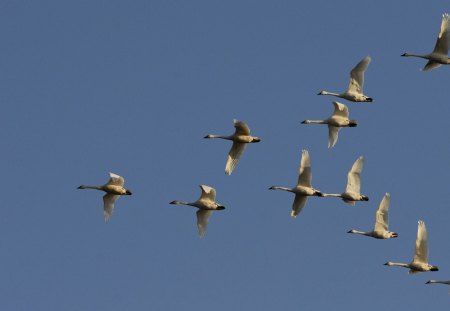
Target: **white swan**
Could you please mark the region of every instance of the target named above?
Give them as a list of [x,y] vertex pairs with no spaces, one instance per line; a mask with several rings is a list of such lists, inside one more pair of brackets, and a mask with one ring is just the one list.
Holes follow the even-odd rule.
[[383,265],[390,266],[399,266],[409,268],[409,274],[414,274],[419,272],[434,271],[438,271],[438,267],[428,263],[428,246],[427,233],[424,221],[418,221],[418,229],[415,250],[415,254],[412,262],[408,264],[402,263],[388,262]]
[[376,216],[375,225],[373,230],[369,232],[365,232],[352,229],[348,233],[360,234],[363,235],[368,236],[379,239],[385,239],[394,238],[398,237],[398,234],[394,232],[388,231],[389,219],[388,212],[389,214],[390,194],[386,193],[381,202],[376,212]]
[[427,284],[434,284],[438,283],[441,284],[445,284],[450,285],[450,281],[444,281],[434,280],[430,280],[425,283]]
[[234,119],[235,133],[229,136],[225,136],[215,135],[209,134],[203,138],[219,138],[233,141],[233,145],[229,152],[227,161],[225,169],[225,174],[230,175],[236,166],[238,162],[248,143],[256,143],[261,141],[261,139],[250,135],[250,130],[246,123]]
[[132,195],[131,191],[126,189],[123,187],[124,183],[124,178],[116,174],[109,172],[110,180],[105,185],[99,186],[88,186],[82,185],[77,188],[80,189],[92,189],[101,190],[107,193],[103,196],[104,208],[104,219],[106,223],[112,215],[113,210],[115,201],[122,195]]
[[425,71],[440,67],[443,64],[450,64],[450,60],[448,56],[450,35],[450,18],[448,13],[444,13],[442,19],[440,31],[433,51],[432,53],[423,55],[407,53],[402,54],[401,56],[408,57],[417,57],[427,59],[428,61],[424,68],[421,70]]
[[216,195],[216,190],[209,186],[204,185],[200,185],[201,191],[201,196],[197,201],[190,203],[191,202],[175,201],[170,202],[170,204],[179,204],[192,206],[198,208],[197,214],[197,223],[198,231],[201,238],[206,234],[208,220],[212,212],[216,210],[222,210],[226,208],[215,201]]
[[307,201],[308,196],[322,196],[322,193],[318,190],[313,188],[311,184],[311,179],[312,179],[310,159],[309,154],[307,150],[302,150],[302,156],[299,170],[298,183],[294,188],[290,188],[275,186],[270,187],[269,190],[281,190],[290,192],[295,193],[295,198],[292,206],[291,217],[295,218],[301,211],[305,205]]
[[345,192],[341,194],[323,194],[323,196],[329,196],[340,197],[345,202],[355,206],[355,201],[368,201],[369,199],[366,195],[361,195],[360,190],[360,177],[363,167],[364,161],[364,157],[360,156],[354,163],[351,169],[348,174],[347,186]]
[[357,102],[372,102],[374,99],[363,94],[364,77],[364,73],[372,59],[368,56],[363,59],[351,70],[350,75],[350,80],[348,88],[345,92],[340,94],[326,91],[322,91],[317,94],[320,95],[330,95],[339,97],[350,101]]
[[343,127],[357,127],[357,120],[349,120],[349,114],[348,107],[341,103],[337,102],[333,102],[334,107],[334,111],[332,115],[328,119],[324,120],[305,120],[300,123],[305,124],[328,124],[329,136],[328,148],[332,148],[336,143],[338,138],[339,130]]

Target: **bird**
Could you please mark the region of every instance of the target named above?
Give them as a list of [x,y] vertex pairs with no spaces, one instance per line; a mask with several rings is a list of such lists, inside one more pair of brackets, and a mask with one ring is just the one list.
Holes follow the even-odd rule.
[[305,120],[300,123],[305,124],[328,124],[328,129],[329,135],[328,148],[332,148],[336,143],[338,138],[339,130],[343,127],[356,127],[358,124],[356,120],[349,120],[349,114],[348,107],[341,103],[334,101],[333,103],[334,107],[334,111],[332,115],[328,119],[324,120]]
[[364,77],[364,73],[368,66],[371,61],[371,57],[368,56],[363,59],[351,70],[350,75],[350,80],[348,88],[345,92],[340,94],[326,91],[322,91],[317,94],[320,95],[330,95],[345,99],[354,102],[372,102],[374,99],[363,94]]
[[366,195],[361,195],[360,190],[360,177],[363,167],[364,161],[364,157],[360,156],[354,163],[351,169],[348,174],[347,184],[345,192],[341,194],[330,194],[324,193],[323,196],[327,196],[340,197],[345,202],[355,206],[355,201],[368,201],[369,199]]
[[225,169],[225,173],[230,176],[236,166],[248,143],[256,143],[261,141],[261,139],[257,137],[250,135],[250,129],[247,124],[241,121],[233,119],[235,130],[234,134],[227,136],[216,135],[210,134],[203,137],[207,139],[215,138],[219,138],[233,141],[232,146],[228,154],[228,157]]
[[441,284],[445,284],[450,285],[450,281],[446,281],[434,280],[430,280],[425,283],[426,284],[434,284],[438,283]]
[[200,198],[196,201],[191,203],[190,202],[176,201],[176,200],[169,203],[170,204],[176,204],[187,205],[192,206],[198,208],[197,214],[197,221],[198,233],[201,238],[205,236],[207,230],[208,220],[213,211],[220,210],[224,210],[226,207],[216,202],[216,190],[210,186],[204,185],[200,185],[201,190],[201,194]]
[[112,215],[114,207],[115,201],[122,195],[132,195],[131,191],[123,187],[124,183],[124,178],[111,172],[109,173],[110,179],[105,185],[99,186],[90,186],[82,185],[77,188],[80,189],[92,189],[101,190],[107,193],[103,196],[104,208],[104,218],[105,222],[109,222],[108,221]]
[[434,69],[439,67],[442,65],[450,64],[450,60],[448,56],[450,35],[450,17],[448,13],[444,13],[443,15],[440,29],[433,52],[429,54],[425,54],[423,55],[419,54],[405,53],[400,56],[407,57],[415,57],[427,59],[428,61],[422,70],[422,71],[426,71]]
[[407,264],[403,263],[387,262],[383,265],[392,266],[399,266],[409,268],[409,274],[413,274],[421,272],[432,271],[437,271],[440,269],[436,266],[428,263],[428,247],[427,232],[425,224],[423,221],[419,220],[418,223],[418,229],[416,243],[415,248],[415,252],[412,263]]
[[322,193],[318,190],[313,188],[311,184],[312,175],[311,172],[311,167],[309,153],[307,150],[302,150],[302,154],[297,185],[293,188],[290,188],[275,186],[270,187],[269,190],[281,190],[290,192],[295,193],[295,198],[292,206],[291,217],[294,218],[299,214],[305,205],[307,201],[308,196],[322,196]]
[[394,232],[388,231],[389,221],[389,216],[388,216],[390,201],[390,194],[386,193],[383,198],[376,212],[376,216],[374,229],[369,232],[364,232],[353,229],[347,232],[350,233],[359,234],[371,237],[378,239],[385,239],[394,238],[398,237],[398,234]]

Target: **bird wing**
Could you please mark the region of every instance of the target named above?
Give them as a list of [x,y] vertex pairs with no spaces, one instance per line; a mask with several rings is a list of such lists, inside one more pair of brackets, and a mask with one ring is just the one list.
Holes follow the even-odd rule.
[[233,120],[235,129],[235,135],[250,135],[250,129],[247,124],[243,122],[236,119]]
[[307,150],[302,150],[302,154],[301,161],[299,169],[298,185],[309,187],[311,187],[311,178],[312,180],[311,167],[309,153]]
[[124,182],[124,178],[118,175],[111,172],[108,174],[110,175],[110,179],[107,184],[110,185],[114,185],[123,186],[125,181]]
[[426,229],[425,224],[422,220],[418,221],[418,229],[416,242],[415,251],[413,262],[428,263],[428,248],[427,233]]
[[335,101],[334,103],[333,101],[334,109],[333,116],[337,116],[346,118],[347,119],[349,118],[349,114],[348,107],[345,105],[341,103]]
[[388,230],[389,220],[388,211],[389,213],[390,198],[390,194],[386,193],[381,202],[376,212],[376,220],[375,224],[374,231],[386,231]]
[[296,218],[296,217],[301,211],[305,205],[308,197],[302,195],[296,194],[295,197],[294,201],[292,206],[291,217]]
[[364,157],[360,156],[354,163],[351,169],[348,174],[348,180],[347,185],[346,192],[349,192],[360,193],[360,175],[362,171],[364,162]]
[[350,75],[350,80],[348,90],[348,92],[354,92],[363,93],[364,77],[364,73],[368,66],[371,61],[371,60],[370,56],[368,56],[363,59],[351,70]]
[[214,202],[216,197],[216,191],[214,188],[204,185],[200,185],[201,191],[200,201],[202,199],[206,199]]
[[246,147],[246,144],[244,143],[233,142],[232,148],[230,149],[225,169],[225,174],[230,175],[235,168],[237,164],[239,161],[240,157],[244,151]]
[[435,47],[434,48],[433,53],[435,53],[447,55],[449,50],[450,30],[450,17],[448,13],[444,13],[443,16],[441,24],[440,32],[439,32]]
[[329,137],[328,148],[332,148],[336,143],[338,139],[338,135],[340,130],[340,127],[336,127],[334,126],[328,125],[329,133]]
[[119,198],[119,195],[109,194],[109,193],[103,196],[104,208],[104,219],[106,223],[110,218],[111,217],[113,212],[114,206],[115,201]]
[[437,68],[441,66],[441,64],[433,61],[429,60],[426,64],[422,70],[423,71],[427,71]]
[[206,233],[207,230],[208,220],[213,211],[209,210],[203,210],[199,209],[196,213],[197,217],[197,222],[198,232],[200,237],[204,237]]

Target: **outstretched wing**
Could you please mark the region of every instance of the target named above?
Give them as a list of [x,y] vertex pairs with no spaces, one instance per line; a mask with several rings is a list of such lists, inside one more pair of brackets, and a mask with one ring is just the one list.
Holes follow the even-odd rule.
[[437,68],[441,66],[441,64],[433,61],[431,60],[429,60],[426,64],[422,70],[423,71],[427,71]]
[[233,120],[235,129],[235,135],[250,135],[250,130],[247,124],[243,122],[236,119]]
[[109,194],[107,194],[103,196],[104,208],[104,219],[106,223],[110,218],[111,217],[113,212],[114,206],[115,201],[119,198],[119,195]]
[[296,194],[295,197],[294,201],[292,206],[291,217],[296,218],[296,217],[301,211],[305,205],[308,197],[302,195]]
[[386,231],[388,230],[389,222],[389,216],[388,216],[390,201],[390,194],[386,193],[381,202],[376,212],[376,220],[375,224],[374,231]]
[[351,169],[348,174],[348,180],[347,185],[346,192],[351,192],[359,194],[360,192],[360,177],[363,167],[364,161],[364,157],[360,156],[354,163]]
[[348,107],[345,105],[341,103],[335,101],[334,103],[333,101],[334,109],[333,116],[337,116],[346,118],[347,119],[349,118],[349,114]]
[[230,175],[235,168],[241,156],[245,149],[247,144],[243,143],[233,142],[232,148],[230,149],[225,169],[225,174]]
[[107,184],[112,185],[114,185],[123,186],[125,181],[124,182],[124,178],[118,175],[111,172],[108,174],[110,175],[110,179]]
[[338,135],[340,130],[340,127],[337,127],[329,125],[328,124],[329,136],[328,148],[333,148],[336,143],[338,139]]
[[367,56],[362,60],[354,67],[350,73],[350,80],[348,90],[348,92],[352,92],[363,93],[364,77],[364,73],[366,70],[371,60],[370,56]]
[[435,53],[447,55],[449,50],[450,30],[450,17],[448,13],[444,13],[442,19],[440,31],[434,48],[433,53]]
[[204,185],[200,185],[201,190],[201,194],[200,199],[206,199],[211,201],[215,201],[216,195],[216,190],[213,188],[209,186]]
[[426,229],[425,224],[423,221],[419,220],[418,223],[418,229],[416,243],[415,250],[415,254],[412,262],[428,263],[428,248],[427,233]]
[[299,170],[298,185],[304,186],[307,187],[311,187],[311,181],[312,177],[311,172],[311,167],[309,153],[307,150],[302,150],[302,156],[300,165]]
[[203,210],[199,209],[196,214],[197,216],[197,222],[198,232],[200,237],[204,237],[206,233],[207,230],[208,220],[213,211],[209,210]]

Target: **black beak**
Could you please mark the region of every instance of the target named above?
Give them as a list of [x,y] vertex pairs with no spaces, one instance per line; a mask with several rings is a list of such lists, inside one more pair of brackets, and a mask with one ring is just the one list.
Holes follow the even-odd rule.
[[132,195],[131,191],[130,190],[126,190],[126,193],[124,194],[128,195]]
[[365,100],[368,102],[373,102],[373,98],[370,98],[370,97]]

